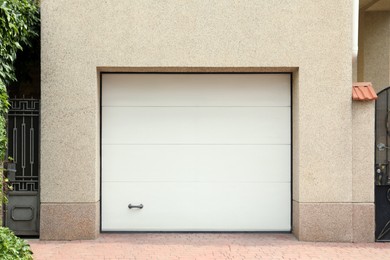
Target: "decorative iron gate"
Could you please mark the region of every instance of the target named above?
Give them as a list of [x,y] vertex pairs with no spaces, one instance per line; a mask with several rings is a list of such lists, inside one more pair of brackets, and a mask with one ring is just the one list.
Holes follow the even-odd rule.
[[40,112],[40,103],[38,99],[10,99],[11,104],[8,116],[8,146],[7,157],[11,157],[13,162],[8,165],[16,169],[8,171],[8,178],[13,189],[8,194],[9,203],[6,205],[5,218],[5,225],[15,232],[18,235],[39,235],[39,144],[40,122],[39,118]]
[[375,215],[376,225],[375,236],[377,241],[390,241],[390,171],[389,167],[390,157],[390,149],[389,151],[390,142],[390,87],[378,93],[378,98],[376,102],[375,113],[375,143],[376,147],[375,152]]

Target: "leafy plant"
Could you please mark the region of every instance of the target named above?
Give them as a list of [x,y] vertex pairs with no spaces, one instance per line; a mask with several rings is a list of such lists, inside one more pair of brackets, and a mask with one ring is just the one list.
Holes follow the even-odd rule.
[[0,186],[4,194],[2,195],[0,200],[0,204],[6,204],[8,203],[8,199],[6,195],[8,191],[13,189],[12,185],[10,185],[9,180],[7,177],[6,175],[5,177],[4,171],[7,171],[3,169],[0,169],[0,173],[2,173],[2,177],[0,182]]
[[36,31],[39,20],[39,10],[36,1],[30,0],[0,0],[0,68],[0,80],[6,84],[16,80],[13,65],[18,51],[23,49],[21,45],[29,45],[32,37],[37,35]]
[[0,0],[0,158],[4,158],[7,144],[6,131],[6,117],[8,112],[9,104],[7,92],[7,85],[11,82],[16,80],[14,68],[14,64],[18,51],[23,49],[22,45],[29,45],[31,38],[37,35],[37,26],[39,22],[39,11],[37,2],[33,0]]
[[7,260],[33,260],[32,254],[33,254],[29,246],[26,241],[14,235],[12,231],[5,227],[0,227],[0,259]]

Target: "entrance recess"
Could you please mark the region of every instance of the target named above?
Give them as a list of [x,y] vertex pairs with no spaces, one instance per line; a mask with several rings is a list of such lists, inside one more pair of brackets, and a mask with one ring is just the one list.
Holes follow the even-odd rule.
[[12,158],[10,163],[8,163],[8,178],[13,189],[8,193],[9,202],[6,206],[5,219],[5,225],[15,232],[15,234],[33,236],[39,235],[39,132],[40,125],[39,122],[39,111],[40,103],[38,99],[10,99],[11,105],[8,116],[8,146],[7,157]]
[[375,143],[376,147],[375,152],[375,210],[376,228],[375,235],[377,241],[390,241],[390,169],[389,165],[390,159],[390,95],[390,88],[387,88],[378,93],[378,98],[376,102],[375,123],[375,137],[376,141]]

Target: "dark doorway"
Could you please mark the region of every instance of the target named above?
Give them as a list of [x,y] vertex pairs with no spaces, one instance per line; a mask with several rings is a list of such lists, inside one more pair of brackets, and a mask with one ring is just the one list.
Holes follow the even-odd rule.
[[39,191],[39,176],[40,128],[40,38],[36,37],[32,42],[31,46],[24,46],[24,49],[17,54],[17,58],[15,64],[15,69],[17,81],[11,83],[8,87],[8,94],[10,98],[10,107],[8,115],[7,133],[8,135],[8,148],[5,167],[8,168],[7,174],[12,190],[7,191],[9,203],[5,205],[4,216],[4,225],[10,228],[18,236],[39,236],[39,212],[40,208]]
[[375,123],[375,143],[376,147],[375,152],[375,214],[376,225],[375,236],[377,241],[390,241],[390,172],[389,168],[390,156],[390,147],[389,149],[390,141],[390,87],[378,92],[378,98],[376,102]]

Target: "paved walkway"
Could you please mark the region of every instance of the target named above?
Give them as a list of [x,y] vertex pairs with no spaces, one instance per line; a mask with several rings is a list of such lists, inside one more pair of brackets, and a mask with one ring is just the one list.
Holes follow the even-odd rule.
[[291,234],[151,234],[145,233],[143,234],[102,234],[97,240],[89,241],[47,242],[36,240],[29,240],[36,260],[71,259],[148,259],[156,260],[160,259],[164,260],[189,259],[295,259],[366,259],[370,260],[379,259],[390,259],[390,243],[375,243],[363,244],[341,243],[317,243],[299,242]]

